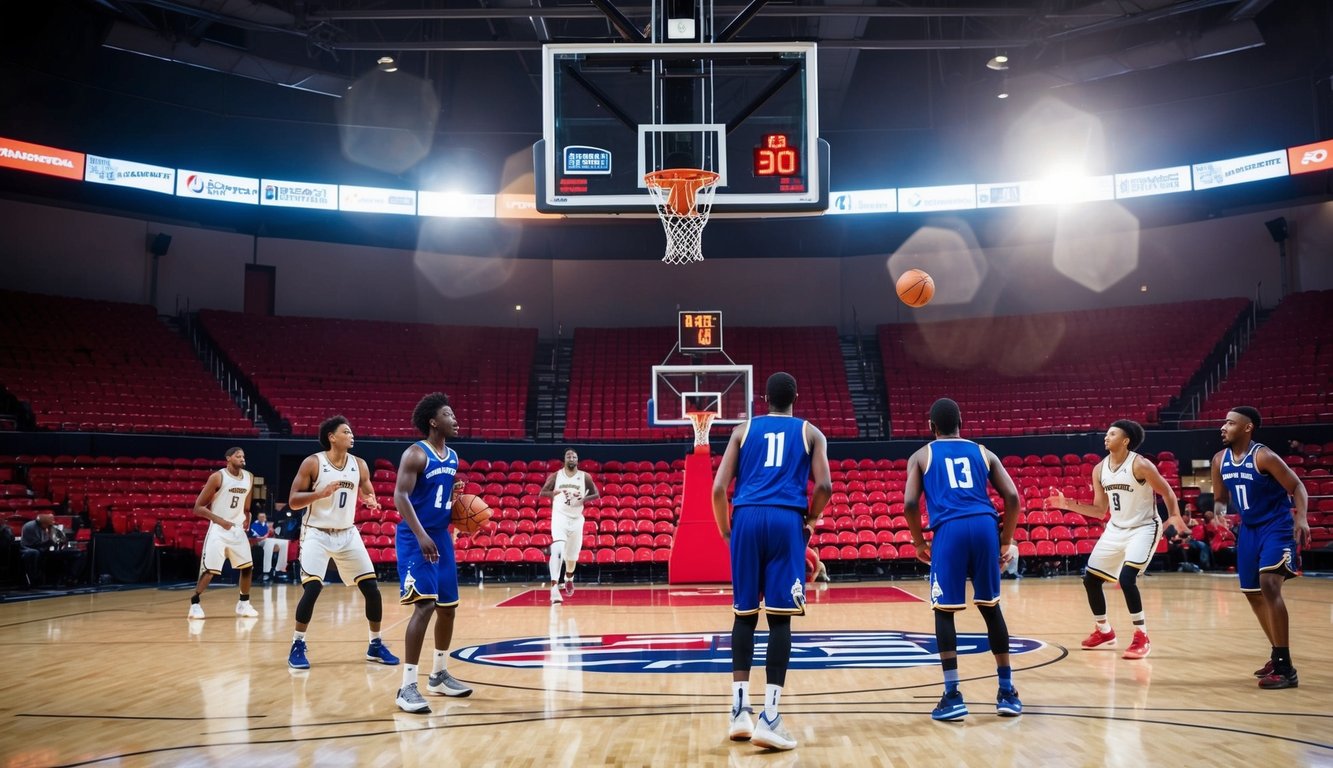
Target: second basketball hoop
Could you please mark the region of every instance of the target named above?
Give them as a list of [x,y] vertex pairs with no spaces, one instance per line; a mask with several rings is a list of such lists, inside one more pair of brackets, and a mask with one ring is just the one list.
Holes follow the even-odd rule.
[[710,426],[717,414],[710,411],[693,411],[686,414],[692,423],[694,430],[694,453],[710,454],[709,438]]
[[703,260],[702,247],[702,232],[707,223],[720,176],[714,172],[702,169],[670,168],[644,174],[644,179],[662,222],[666,237],[666,247],[663,261],[668,264],[687,264]]

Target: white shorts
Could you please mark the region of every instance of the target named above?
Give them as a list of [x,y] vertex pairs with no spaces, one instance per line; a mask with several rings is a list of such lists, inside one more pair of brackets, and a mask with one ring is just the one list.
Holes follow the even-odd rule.
[[1151,562],[1161,533],[1161,524],[1156,522],[1127,529],[1108,524],[1089,557],[1087,569],[1102,579],[1113,582],[1118,581],[1122,567],[1127,565],[1143,572]]
[[329,560],[333,561],[344,584],[350,586],[368,578],[375,578],[374,568],[358,529],[350,528],[334,533],[308,526],[303,527],[299,557],[302,583],[323,579],[327,571]]
[[246,530],[239,525],[234,525],[229,531],[214,523],[210,523],[205,539],[201,561],[201,570],[217,575],[221,573],[225,561],[229,560],[233,568],[240,570],[252,567],[252,555]]
[[561,514],[554,514],[552,520],[552,530],[551,534],[553,542],[561,541],[565,543],[563,558],[567,562],[577,563],[581,549],[585,519],[582,515],[575,517],[571,517]]

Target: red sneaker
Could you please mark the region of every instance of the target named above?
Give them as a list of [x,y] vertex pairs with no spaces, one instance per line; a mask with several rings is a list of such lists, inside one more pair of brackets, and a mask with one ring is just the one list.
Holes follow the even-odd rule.
[[1140,630],[1136,630],[1130,647],[1126,650],[1122,657],[1126,659],[1141,659],[1147,657],[1151,651],[1151,647],[1149,639],[1146,633]]
[[1087,638],[1082,641],[1082,649],[1087,650],[1102,647],[1111,648],[1116,646],[1116,636],[1113,629],[1104,633],[1094,628],[1094,630]]
[[1274,665],[1272,660],[1270,659],[1263,667],[1253,673],[1255,677],[1260,678],[1266,677],[1274,673]]
[[1281,689],[1298,687],[1298,679],[1296,669],[1290,668],[1287,672],[1281,672],[1276,670],[1272,673],[1258,680],[1258,687],[1265,689]]

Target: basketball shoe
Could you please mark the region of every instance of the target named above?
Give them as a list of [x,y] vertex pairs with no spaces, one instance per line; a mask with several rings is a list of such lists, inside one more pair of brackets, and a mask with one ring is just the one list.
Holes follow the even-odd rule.
[[466,697],[472,694],[473,690],[453,677],[446,669],[429,675],[427,690],[432,693],[440,694],[451,697]]
[[306,642],[303,640],[293,640],[289,655],[289,667],[293,669],[309,669],[310,665],[306,656]]
[[1121,657],[1127,659],[1141,659],[1146,657],[1150,654],[1151,646],[1147,633],[1136,629],[1130,646]]
[[1288,667],[1287,671],[1281,671],[1275,668],[1273,672],[1258,679],[1258,687],[1265,689],[1281,689],[1298,687],[1298,678],[1296,669],[1293,667]]
[[1266,662],[1264,666],[1254,672],[1254,676],[1258,678],[1262,678],[1273,674],[1274,670],[1274,663],[1271,659]]
[[393,655],[383,643],[381,639],[373,639],[369,644],[366,654],[366,660],[373,661],[387,665],[396,665],[400,663],[399,658]]
[[414,682],[398,690],[395,704],[402,710],[410,713],[427,713],[431,711],[428,703],[419,691],[418,684]]
[[250,601],[238,601],[235,610],[236,615],[242,617],[257,617],[259,614],[255,608],[251,605]]
[[944,694],[937,705],[932,711],[931,718],[938,721],[949,721],[961,719],[967,715],[968,711],[960,691]]
[[566,578],[563,583],[563,591],[566,597],[573,597],[575,590],[575,586],[572,578]]
[[797,746],[797,742],[791,735],[784,726],[780,714],[771,724],[767,719],[765,714],[761,713],[756,726],[751,737],[751,744],[764,748],[778,750],[791,750]]
[[562,593],[558,584],[554,584],[550,589],[550,602],[553,604],[562,603],[564,598]]
[[1007,690],[1002,689],[997,692],[997,703],[996,708],[998,716],[1007,717],[1014,717],[1022,714],[1022,704],[1016,689],[1011,688]]
[[187,616],[188,619],[204,619],[205,615],[200,603],[191,603]]
[[1111,648],[1116,646],[1116,636],[1113,629],[1104,633],[1094,627],[1094,630],[1088,637],[1083,640],[1081,645],[1082,649],[1087,650],[1102,647]]
[[744,707],[732,711],[730,720],[728,736],[731,741],[745,741],[751,739],[754,729],[752,718],[753,710],[749,707]]

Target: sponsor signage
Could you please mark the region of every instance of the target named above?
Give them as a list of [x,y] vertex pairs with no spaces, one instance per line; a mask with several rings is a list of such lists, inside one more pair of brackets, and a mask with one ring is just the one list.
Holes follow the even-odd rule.
[[420,190],[418,194],[417,213],[422,216],[457,218],[496,218],[496,194],[468,194]]
[[[514,668],[549,668],[611,673],[703,673],[720,674],[731,671],[731,633],[694,633],[656,633],[522,638],[460,648],[451,654],[456,658],[475,663]],[[938,665],[938,648],[934,634],[897,631],[842,631],[792,632],[791,670],[913,667]],[[990,651],[986,634],[958,634],[958,654],[978,654]],[[1010,654],[1025,654],[1045,647],[1045,643],[1030,638],[1010,637]],[[766,633],[756,633],[755,665],[759,665],[766,656]]]
[[178,168],[176,182],[176,196],[255,205],[259,204],[259,179],[240,177]]
[[308,208],[327,210],[338,210],[338,186],[333,184],[321,184],[308,182],[261,179],[261,191],[260,204],[266,206]]
[[1117,199],[1184,192],[1192,190],[1191,166],[1176,166],[1132,173],[1116,174],[1114,178],[1115,194]]
[[1333,168],[1333,140],[1329,140],[1288,149],[1289,170],[1292,175],[1307,173]]
[[1009,207],[1023,205],[1063,205],[1102,200],[1114,199],[1114,184],[1112,175],[1099,176],[1058,178],[1039,180],[977,184],[977,208]]
[[95,183],[139,189],[169,195],[174,193],[175,185],[175,169],[112,158],[101,157],[89,154],[86,159],[85,181]]
[[495,214],[497,218],[508,219],[544,220],[552,221],[563,217],[556,214],[546,214],[537,210],[535,193],[501,193],[496,196]]
[[977,198],[977,187],[973,184],[911,188],[899,188],[898,193],[898,208],[900,212],[907,213],[972,209],[976,208]]
[[1284,149],[1270,152],[1192,165],[1194,189],[1198,190],[1263,180],[1288,175],[1287,162],[1287,153]]
[[0,137],[0,166],[25,171],[77,180],[84,179],[85,155],[81,153]]
[[611,175],[612,156],[610,150],[588,146],[571,145],[564,148],[563,158],[564,174],[569,175]]
[[406,190],[342,185],[339,189],[339,208],[344,211],[413,215],[416,215],[416,191]]
[[863,190],[843,192],[831,192],[828,213],[832,215],[885,213],[897,212],[898,207],[898,190],[892,188],[888,189]]

